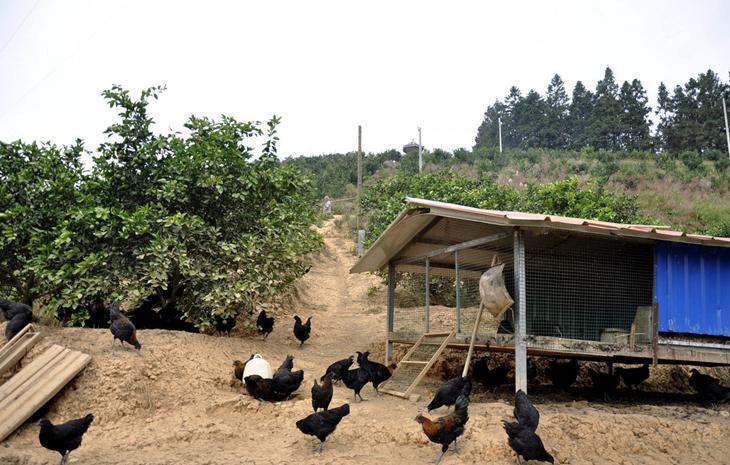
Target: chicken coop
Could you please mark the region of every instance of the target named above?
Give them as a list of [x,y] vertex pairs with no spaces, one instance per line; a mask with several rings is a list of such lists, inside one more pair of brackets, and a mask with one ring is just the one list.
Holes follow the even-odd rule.
[[[384,272],[388,277],[386,354],[390,361],[394,342],[413,345],[431,335],[451,335],[442,345],[454,348],[467,348],[473,336],[478,349],[626,363],[674,363],[708,365],[730,365],[730,294],[722,291],[730,282],[730,239],[687,234],[659,226],[622,224],[548,215],[488,210],[407,197],[405,208],[354,266],[350,272]],[[483,272],[501,265],[504,285],[515,304],[497,316],[484,312],[475,331],[480,299],[479,282]],[[517,359],[518,370],[525,361]]]

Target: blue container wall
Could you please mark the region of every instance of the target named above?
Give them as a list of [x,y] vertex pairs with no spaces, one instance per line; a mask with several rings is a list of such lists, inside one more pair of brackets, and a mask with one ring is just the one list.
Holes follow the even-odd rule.
[[655,248],[655,301],[659,306],[659,331],[724,336],[730,336],[730,249],[726,248],[667,242],[657,242]]

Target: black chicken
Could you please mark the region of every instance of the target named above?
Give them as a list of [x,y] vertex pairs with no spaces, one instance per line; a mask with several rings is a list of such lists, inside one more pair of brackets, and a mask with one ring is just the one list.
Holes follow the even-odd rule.
[[259,333],[263,334],[263,340],[265,340],[272,331],[273,333],[274,321],[275,321],[274,317],[267,317],[266,310],[261,310],[257,318],[256,325]]
[[571,386],[576,380],[579,369],[579,364],[576,359],[572,359],[568,362],[562,363],[555,360],[551,360],[548,365],[546,372],[547,377],[550,379],[553,385],[560,389],[565,389]]
[[321,452],[323,448],[326,439],[336,428],[342,419],[350,413],[349,404],[343,404],[342,406],[321,412],[316,412],[296,422],[296,426],[302,433],[316,437],[321,441],[319,446],[314,449],[315,452]]
[[138,351],[142,348],[136,337],[136,329],[133,323],[125,316],[120,312],[119,303],[115,301],[111,304],[110,317],[111,321],[110,330],[114,336],[113,345],[117,338],[122,346],[124,342],[126,342],[134,346]]
[[360,393],[361,389],[371,380],[367,370],[361,367],[349,370],[343,365],[340,372],[340,378],[346,386],[354,391],[354,398],[356,403],[359,396],[361,400],[364,400]]
[[257,399],[262,400],[275,402],[284,400],[288,398],[289,394],[275,390],[273,380],[268,378],[263,378],[259,375],[250,375],[244,378],[244,383],[248,394]]
[[605,373],[596,371],[590,368],[589,367],[587,372],[593,383],[593,386],[596,392],[603,394],[604,400],[609,401],[609,394],[613,393],[620,383],[620,379],[618,375],[614,373],[614,374]]
[[305,341],[309,339],[311,331],[311,316],[307,319],[306,323],[302,324],[301,317],[294,315],[295,323],[293,331],[295,336],[300,342],[300,348]]
[[634,368],[628,368],[618,367],[615,371],[621,378],[626,386],[630,389],[636,387],[650,377],[650,372],[648,364],[644,364],[642,367]]
[[527,396],[525,392],[520,389],[515,393],[515,405],[513,413],[519,424],[534,431],[536,430],[539,423],[539,413]]
[[0,298],[0,308],[2,311],[4,318],[9,321],[14,317],[19,314],[26,314],[32,316],[32,311],[31,307],[23,303],[15,302],[8,300]]
[[508,422],[503,420],[503,426],[508,436],[508,444],[517,455],[516,462],[520,464],[520,456],[527,461],[533,460],[554,463],[554,458],[545,449],[543,443],[538,435],[529,427],[516,422]]
[[360,366],[367,371],[373,386],[376,392],[376,396],[380,396],[378,389],[379,385],[391,377],[397,366],[396,364],[392,363],[388,366],[375,362],[373,362],[368,359],[369,351],[362,353],[357,351],[357,361]]
[[40,444],[47,449],[55,451],[62,455],[60,464],[63,465],[66,461],[70,452],[78,448],[81,444],[83,435],[88,429],[94,418],[92,414],[88,414],[84,418],[71,420],[65,423],[57,425],[53,425],[49,420],[43,419],[39,421],[40,428],[39,437]]
[[32,314],[21,312],[22,313],[17,313],[10,319],[6,325],[5,330],[5,336],[8,341],[10,340],[27,325],[32,322]]
[[225,333],[230,336],[230,332],[236,325],[236,321],[237,315],[235,314],[233,315],[229,315],[224,317],[220,315],[214,315],[214,321],[216,329],[216,333],[221,336]]
[[[348,357],[348,358],[336,361],[329,366],[325,372],[325,376],[329,372],[332,376],[332,380],[335,381],[342,379],[340,373],[342,372],[342,368],[348,369],[352,366],[353,362],[353,356]],[[324,375],[320,378],[320,382],[323,381]]]
[[724,401],[730,394],[730,389],[721,385],[717,379],[711,376],[702,374],[695,369],[693,369],[689,381],[690,386],[694,389],[704,398],[705,398],[714,404]]
[[315,378],[311,391],[312,401],[312,406],[315,413],[320,408],[326,411],[332,399],[333,394],[332,373],[329,372],[323,377],[322,384],[320,386]]
[[299,388],[303,380],[304,374],[303,370],[291,371],[293,368],[293,357],[290,355],[287,356],[282,364],[275,373],[272,379],[272,387],[275,392],[284,394],[288,397]]
[[468,398],[471,392],[472,387],[471,382],[468,378],[459,376],[442,383],[439,387],[434,397],[428,405],[427,408],[429,412],[442,406],[450,406],[455,404],[456,400],[461,394]]
[[422,425],[422,429],[430,441],[442,445],[442,453],[439,457],[436,463],[440,462],[452,442],[454,443],[453,451],[458,452],[457,443],[457,438],[464,433],[464,426],[468,420],[468,397],[461,395],[456,399],[455,406],[455,411],[451,414],[432,420],[420,414],[416,416],[415,420]]
[[505,365],[499,365],[492,369],[489,369],[488,364],[489,360],[487,356],[484,356],[475,362],[472,368],[472,378],[476,381],[482,383],[487,390],[496,391],[499,386],[507,383],[507,375],[509,374],[510,368]]

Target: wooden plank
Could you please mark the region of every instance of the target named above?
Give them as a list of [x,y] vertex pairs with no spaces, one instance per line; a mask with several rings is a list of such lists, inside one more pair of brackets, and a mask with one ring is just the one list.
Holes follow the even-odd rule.
[[[54,363],[36,364],[35,368],[39,370],[41,376],[23,376],[27,380],[19,386],[7,398],[0,398],[0,441],[4,440],[9,434],[22,424],[36,411],[51,399],[91,361],[91,356],[83,353],[62,348],[61,357],[51,355],[49,359],[57,361]],[[56,346],[52,346],[43,355],[49,352],[57,353]],[[24,368],[21,373],[31,371],[31,364]]]
[[55,344],[50,347],[42,354],[35,359],[28,365],[10,379],[0,386],[0,399],[10,394],[12,391],[25,382],[44,366],[57,357],[65,350],[62,346],[56,345]]
[[424,365],[428,363],[427,361],[417,361],[407,360],[403,360],[399,363],[408,364],[420,364]]
[[405,394],[410,394],[413,389],[417,386],[444,350],[446,346],[454,336],[454,334],[452,331],[445,339],[437,351],[433,355],[429,361],[427,365],[426,364],[421,372],[412,383],[410,387],[405,391]]
[[28,332],[35,329],[31,322],[29,323],[17,333],[13,338],[3,345],[2,349],[0,349],[0,359],[2,359],[3,354],[6,349],[8,349]]
[[34,332],[28,332],[23,335],[21,339],[13,343],[12,347],[7,347],[10,345],[3,346],[3,352],[0,356],[0,374],[2,374],[14,367],[40,339],[40,333]]

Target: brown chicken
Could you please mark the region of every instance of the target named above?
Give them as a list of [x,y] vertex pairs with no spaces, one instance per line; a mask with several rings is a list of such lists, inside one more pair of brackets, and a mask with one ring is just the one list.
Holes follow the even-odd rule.
[[243,374],[246,366],[249,361],[253,359],[254,355],[252,354],[248,360],[244,362],[237,360],[233,361],[232,365],[234,369],[234,377],[239,380],[243,382]]
[[420,414],[414,419],[421,424],[424,432],[430,441],[442,445],[442,454],[435,463],[439,463],[442,459],[452,442],[454,443],[454,452],[458,452],[457,443],[457,438],[464,433],[464,426],[468,420],[468,397],[460,394],[455,403],[455,409],[454,413],[432,420]]

